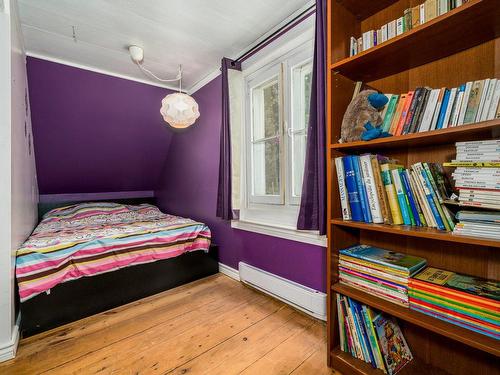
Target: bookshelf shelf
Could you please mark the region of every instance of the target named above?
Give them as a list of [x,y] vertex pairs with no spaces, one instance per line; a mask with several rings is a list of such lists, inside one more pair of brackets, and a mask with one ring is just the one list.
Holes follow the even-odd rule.
[[332,286],[332,290],[352,298],[365,304],[394,316],[400,319],[462,343],[489,353],[500,357],[500,343],[496,340],[487,336],[460,327],[415,311],[384,300],[351,287],[337,283]]
[[[425,258],[430,266],[482,278],[500,279],[500,241],[491,239],[457,235],[432,228],[377,224],[342,220],[343,215],[340,198],[335,159],[349,155],[367,153],[384,155],[407,167],[418,162],[440,163],[455,159],[455,142],[496,139],[500,137],[500,119],[426,132],[373,140],[338,144],[343,118],[357,85],[356,81],[362,81],[363,87],[372,88],[384,93],[402,94],[419,87],[446,88],[457,87],[468,82],[500,77],[500,8],[497,0],[470,0],[450,11],[364,52],[349,58],[350,39],[402,17],[405,11],[430,0],[381,0],[377,1],[327,0],[327,129],[327,234],[328,238],[327,259],[327,353],[328,365],[346,374],[383,374],[366,363],[340,350],[340,338],[336,294],[342,294],[400,319],[401,330],[415,359],[400,374],[443,374],[497,373],[500,353],[500,341],[461,327],[375,297],[362,291],[339,284],[339,251],[353,245],[364,244]],[[465,207],[448,205],[454,211]]]
[[346,143],[337,143],[330,145],[330,148],[341,151],[360,151],[378,148],[395,148],[421,146],[437,145],[450,142],[451,141],[456,142],[465,140],[485,138],[491,138],[495,135],[500,138],[500,118],[495,120],[485,121],[473,124],[413,134],[376,139],[371,141],[361,141]]
[[414,227],[402,225],[392,225],[378,224],[350,221],[345,221],[341,219],[332,219],[330,224],[346,227],[354,228],[371,231],[414,237],[424,238],[433,240],[453,242],[478,246],[483,246],[496,248],[500,248],[500,241],[485,239],[474,237],[453,235],[449,232],[442,231],[434,228],[422,227]]
[[[331,353],[332,360],[335,368],[340,370],[343,374],[362,375],[383,375],[384,373],[380,370],[372,368],[370,365],[362,361],[352,357],[351,355],[342,351],[338,348],[335,348]],[[449,375],[449,373],[440,370],[435,367],[428,365],[417,359],[415,359],[397,373],[400,375]]]
[[[500,8],[495,0],[472,0],[467,3],[411,30],[354,56],[343,59],[330,65],[333,71],[357,81],[370,81],[397,73],[467,49],[474,46],[497,37],[500,33]],[[472,29],[476,32],[463,32]]]

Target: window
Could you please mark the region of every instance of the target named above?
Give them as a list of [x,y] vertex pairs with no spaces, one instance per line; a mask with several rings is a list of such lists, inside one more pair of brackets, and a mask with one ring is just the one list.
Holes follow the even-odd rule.
[[312,75],[312,43],[306,43],[286,53],[265,65],[245,78],[245,121],[243,141],[246,152],[243,165],[245,171],[244,196],[241,213],[241,217],[254,222],[273,225],[279,224],[284,227],[295,228],[300,203],[306,151],[307,129],[309,118]]

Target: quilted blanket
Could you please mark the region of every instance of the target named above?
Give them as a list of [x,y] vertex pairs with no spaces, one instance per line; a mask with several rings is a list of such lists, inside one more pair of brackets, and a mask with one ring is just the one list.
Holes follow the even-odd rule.
[[99,203],[83,203],[52,210],[46,214],[30,236],[16,253],[16,276],[18,283],[21,302],[47,291],[58,284],[71,280],[112,271],[125,267],[174,257],[187,252],[202,250],[209,251],[211,234],[207,225],[192,220],[162,213],[157,207],[148,204],[136,205],[126,205],[114,203],[101,202]]

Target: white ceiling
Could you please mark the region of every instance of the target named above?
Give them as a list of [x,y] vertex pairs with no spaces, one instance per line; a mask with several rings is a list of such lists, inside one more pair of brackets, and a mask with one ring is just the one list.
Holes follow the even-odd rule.
[[[309,4],[312,0],[18,0],[25,45],[28,55],[34,56],[100,71],[137,80],[150,80],[131,62],[127,49],[128,45],[135,44],[143,47],[145,52],[144,65],[158,75],[166,78],[175,76],[179,64],[183,65],[184,75],[183,86],[189,90],[217,69],[223,56],[234,57],[282,22],[291,17]],[[73,38],[73,25],[76,31],[76,43]]]

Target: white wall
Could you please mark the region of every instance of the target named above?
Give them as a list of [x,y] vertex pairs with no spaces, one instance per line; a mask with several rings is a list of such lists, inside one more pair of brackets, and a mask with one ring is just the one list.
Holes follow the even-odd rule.
[[15,353],[17,338],[14,280],[15,251],[31,232],[36,224],[38,193],[32,139],[31,120],[29,110],[25,56],[15,0],[0,0],[0,339],[0,360],[8,359]]

